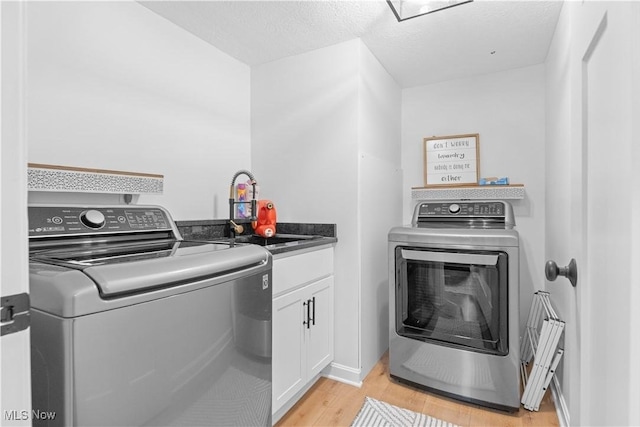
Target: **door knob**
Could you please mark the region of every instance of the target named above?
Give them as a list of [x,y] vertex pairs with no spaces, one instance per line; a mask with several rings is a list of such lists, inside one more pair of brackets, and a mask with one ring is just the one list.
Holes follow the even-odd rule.
[[575,259],[571,259],[570,263],[565,267],[558,267],[557,263],[551,260],[546,262],[545,268],[545,272],[546,278],[550,281],[555,281],[558,276],[563,276],[567,278],[571,283],[573,287],[577,287],[577,265]]

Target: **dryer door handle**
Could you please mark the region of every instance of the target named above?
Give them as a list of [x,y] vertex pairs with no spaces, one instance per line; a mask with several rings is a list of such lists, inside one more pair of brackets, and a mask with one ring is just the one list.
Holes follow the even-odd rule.
[[498,259],[498,255],[478,254],[453,252],[436,252],[424,250],[406,249],[402,249],[402,257],[407,260],[438,262],[472,265],[480,265],[493,266],[497,265]]

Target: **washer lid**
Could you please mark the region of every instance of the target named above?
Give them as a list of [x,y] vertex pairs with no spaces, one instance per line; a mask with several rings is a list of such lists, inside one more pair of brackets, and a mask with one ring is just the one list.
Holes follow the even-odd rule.
[[106,245],[84,248],[51,250],[32,254],[31,260],[80,270],[98,286],[100,296],[105,299],[144,292],[152,290],[225,275],[268,262],[269,253],[262,248],[248,245],[231,247],[230,244],[166,240],[140,244]]
[[162,239],[147,241],[133,241],[114,243],[107,241],[71,245],[58,248],[32,252],[31,258],[40,261],[82,270],[88,267],[104,265],[117,264],[192,254],[212,252],[229,249],[229,244],[186,241],[181,241],[173,239]]

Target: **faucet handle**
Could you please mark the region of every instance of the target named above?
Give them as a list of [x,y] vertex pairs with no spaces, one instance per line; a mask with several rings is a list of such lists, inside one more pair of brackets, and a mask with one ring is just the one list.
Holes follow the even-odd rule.
[[237,224],[232,220],[230,220],[230,222],[231,226],[236,234],[242,234],[244,230],[244,227],[241,225]]

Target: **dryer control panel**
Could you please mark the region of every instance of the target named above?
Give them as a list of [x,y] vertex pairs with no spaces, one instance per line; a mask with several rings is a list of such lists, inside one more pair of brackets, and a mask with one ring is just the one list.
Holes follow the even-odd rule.
[[421,217],[430,217],[438,216],[443,217],[456,216],[473,217],[480,216],[503,217],[505,211],[503,202],[424,202],[419,205],[419,211],[418,215]]
[[503,201],[429,201],[420,203],[416,206],[412,223],[413,227],[439,227],[446,226],[458,228],[513,228],[515,224],[513,212],[511,205]]

